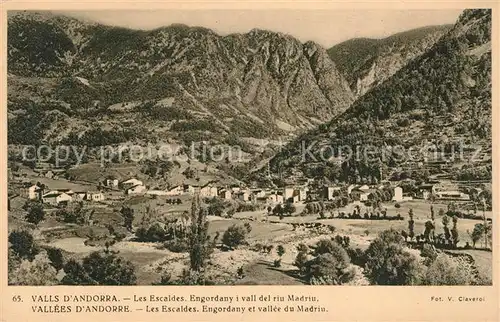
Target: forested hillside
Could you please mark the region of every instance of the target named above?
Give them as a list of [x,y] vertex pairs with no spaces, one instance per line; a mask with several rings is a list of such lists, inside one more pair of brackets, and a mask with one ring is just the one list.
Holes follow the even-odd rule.
[[453,28],[423,55],[413,61],[390,78],[358,99],[345,113],[297,139],[271,161],[272,168],[281,174],[320,175],[352,181],[367,179],[380,179],[380,174],[387,166],[394,168],[398,164],[393,155],[384,161],[375,157],[373,162],[349,160],[338,166],[324,162],[314,162],[314,157],[304,161],[302,157],[303,146],[314,145],[313,154],[319,157],[324,150],[327,158],[331,147],[347,145],[353,148],[369,144],[378,147],[402,145],[407,148],[420,146],[426,142],[444,142],[447,150],[461,142],[468,145],[481,146],[486,154],[491,154],[491,10],[465,10]]
[[356,38],[341,43],[334,46],[328,50],[329,55],[336,64],[339,70],[349,83],[352,90],[357,96],[361,96],[372,88],[380,84],[399,70],[412,60],[425,52],[443,35],[451,29],[452,25],[444,25],[440,26],[432,26],[415,29],[399,33],[383,39]]

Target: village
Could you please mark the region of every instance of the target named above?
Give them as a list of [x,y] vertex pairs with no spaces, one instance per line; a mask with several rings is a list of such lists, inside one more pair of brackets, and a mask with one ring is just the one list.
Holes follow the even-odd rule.
[[[97,183],[97,190],[81,191],[57,187],[57,184],[50,186],[24,178],[18,179],[17,183],[21,185],[19,192],[20,196],[29,200],[37,200],[52,206],[64,206],[69,203],[79,201],[100,202],[109,198],[116,198],[118,190],[124,196],[132,196],[137,195],[174,197],[199,194],[203,198],[219,198],[223,200],[236,200],[247,203],[255,203],[270,206],[287,203],[300,204],[317,201],[334,201],[343,196],[359,204],[377,200],[399,202],[410,201],[414,199],[462,202],[465,206],[470,205],[471,198],[468,192],[471,185],[462,185],[446,180],[438,180],[416,186],[410,191],[406,191],[400,186],[401,182],[392,182],[386,181],[376,185],[356,184],[344,185],[318,185],[313,179],[299,186],[288,186],[277,189],[265,187],[260,188],[240,186],[218,186],[217,183],[210,182],[202,186],[188,184],[176,185],[163,190],[151,189],[140,180],[136,178],[129,178],[122,181],[113,177],[108,177]],[[477,196],[481,194],[482,188],[473,188]],[[51,179],[54,177],[50,174],[42,177]],[[481,204],[485,203],[482,197]]]
[[[311,179],[296,180],[296,185],[262,187],[248,186],[243,183],[229,184],[211,180],[204,182],[190,180],[161,189],[151,178],[130,175],[118,176],[103,173],[92,182],[66,178],[65,172],[71,170],[37,165],[32,168],[24,166],[9,169],[9,226],[12,231],[26,226],[36,230],[39,241],[45,247],[60,249],[69,256],[79,258],[96,250],[109,247],[134,264],[139,284],[150,284],[158,280],[166,270],[173,276],[182,276],[186,249],[178,239],[192,222],[189,218],[193,200],[199,197],[208,210],[209,234],[219,248],[211,257],[217,280],[232,280],[226,283],[275,283],[296,284],[301,282],[285,273],[294,267],[299,245],[304,244],[310,245],[333,233],[348,237],[352,248],[366,249],[377,234],[387,229],[408,230],[408,220],[414,221],[415,237],[420,239],[430,217],[438,213],[437,222],[443,216],[458,216],[460,235],[459,247],[471,248],[470,231],[485,220],[491,221],[491,194],[484,183],[455,182],[441,178],[419,183],[407,179],[394,181],[385,180],[374,184],[344,184]],[[246,227],[241,241],[228,247],[223,235],[234,227]],[[42,220],[34,225],[27,221],[26,217],[36,205],[41,205],[44,215]],[[271,249],[280,246],[279,271],[271,271],[266,268],[274,261]],[[482,252],[470,249],[465,252],[483,264],[487,262]],[[356,283],[366,283],[362,273],[358,272]],[[486,275],[491,268],[485,267]]]

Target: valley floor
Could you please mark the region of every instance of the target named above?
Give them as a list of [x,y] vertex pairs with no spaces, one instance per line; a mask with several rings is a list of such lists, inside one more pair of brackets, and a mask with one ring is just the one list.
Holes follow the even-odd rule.
[[[222,234],[228,227],[236,223],[249,223],[252,229],[247,238],[249,245],[230,250],[215,249],[209,262],[209,270],[217,274],[221,280],[230,281],[234,284],[262,284],[298,285],[306,283],[296,276],[296,268],[293,263],[297,254],[297,246],[301,244],[312,245],[321,239],[333,237],[338,234],[349,236],[352,248],[366,249],[379,232],[391,228],[401,231],[407,229],[407,209],[412,208],[415,214],[415,231],[418,233],[424,229],[424,223],[427,219],[429,204],[417,201],[402,204],[399,210],[405,220],[396,221],[353,219],[319,219],[314,215],[285,217],[281,220],[274,216],[267,217],[265,211],[260,211],[236,213],[232,219],[210,216],[209,233],[212,237],[218,232]],[[119,252],[120,256],[131,261],[135,265],[138,278],[137,284],[150,285],[159,280],[162,271],[168,271],[173,277],[180,276],[183,269],[189,265],[188,253],[175,253],[165,249],[156,243],[146,243],[133,241],[130,237],[113,245],[111,249]],[[76,258],[82,258],[92,252],[101,249],[97,247],[84,245],[86,237],[66,237],[49,241],[47,245],[59,248]],[[452,251],[459,253],[465,253],[472,256],[478,269],[487,276],[491,276],[492,252],[470,249]],[[253,250],[254,244],[273,245],[275,250],[278,245],[283,245],[285,252],[282,258],[282,264],[280,268],[273,267],[273,261],[279,258],[275,251],[269,254]],[[472,230],[477,220],[459,219],[460,246],[469,241],[468,232]],[[322,232],[301,226],[293,227],[292,223],[319,223],[337,228],[334,233]],[[351,283],[357,285],[369,285],[362,273],[362,268],[356,266],[356,278]],[[235,279],[239,267],[244,270],[243,278]],[[394,215],[394,209],[389,209],[388,214]],[[51,228],[47,227],[41,229],[40,233]],[[440,224],[440,218],[436,218],[436,222]],[[419,252],[415,251],[418,257]],[[435,208],[440,206],[435,204]]]

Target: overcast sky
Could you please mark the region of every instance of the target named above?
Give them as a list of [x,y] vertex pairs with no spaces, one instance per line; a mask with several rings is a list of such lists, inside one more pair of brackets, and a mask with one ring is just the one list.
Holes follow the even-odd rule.
[[454,23],[462,10],[383,10],[281,10],[182,10],[124,11],[111,10],[105,11],[65,11],[60,13],[99,22],[108,25],[120,26],[136,29],[151,29],[176,23],[180,23],[192,26],[200,26],[209,28],[221,35],[226,35],[232,33],[245,33],[254,28],[265,29],[287,33],[304,42],[310,40],[316,41],[322,45],[328,47],[348,39],[360,37],[381,38],[403,31],[424,26]]

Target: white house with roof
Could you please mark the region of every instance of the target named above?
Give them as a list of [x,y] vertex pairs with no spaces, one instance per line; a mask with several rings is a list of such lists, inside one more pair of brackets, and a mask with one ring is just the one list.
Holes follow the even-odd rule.
[[172,187],[166,190],[166,195],[169,196],[178,196],[183,194],[184,190],[182,186],[181,185],[177,185],[177,186]]
[[398,202],[404,201],[403,200],[403,189],[400,187],[395,187],[394,190],[394,194],[392,200]]
[[42,196],[42,202],[56,206],[60,204],[68,203],[72,201],[73,200],[71,196],[63,192],[54,191],[50,191]]
[[285,202],[289,201],[294,203],[307,201],[306,200],[307,196],[307,191],[308,191],[307,187],[301,187],[297,188],[291,187],[285,187],[283,190],[283,197]]
[[205,197],[209,198],[213,197],[217,197],[218,193],[217,187],[211,184],[209,184],[200,188],[199,195],[200,193],[200,197]]
[[72,196],[74,195],[74,191],[72,189],[64,188],[57,188],[59,189],[54,189],[57,191],[62,193],[66,193],[67,195]]
[[126,180],[121,183],[121,186],[125,188],[126,189],[140,185],[143,186],[143,182],[142,181],[135,178],[131,178],[127,180]]
[[88,193],[87,191],[86,199],[90,201],[94,201],[96,202],[101,201],[105,199],[105,197],[103,193],[99,191],[89,191]]
[[107,177],[103,182],[104,186],[111,188],[119,187],[118,186],[119,184],[119,180],[113,177]]
[[145,193],[147,189],[146,186],[142,185],[143,184],[139,184],[128,188],[125,190],[126,194],[141,194]]
[[232,194],[231,190],[225,189],[226,188],[219,190],[218,195],[219,197],[223,199],[228,200],[232,199]]
[[264,198],[266,195],[267,194],[265,190],[263,189],[253,189],[252,188],[251,193],[255,198],[256,199]]
[[199,191],[199,187],[192,185],[188,184],[184,184],[183,187],[183,193],[192,194],[197,193],[195,192]]
[[334,199],[336,195],[340,193],[341,188],[336,186],[325,186],[324,189],[323,196],[328,200],[332,200]]
[[249,191],[243,190],[236,194],[237,198],[242,201],[246,201],[245,202],[250,200],[250,195]]
[[468,194],[455,190],[449,190],[445,191],[440,191],[436,192],[436,195],[437,199],[446,200],[462,200],[466,201],[470,200],[470,196]]
[[394,195],[392,199],[393,201],[398,202],[405,201],[409,201],[413,200],[413,197],[411,196],[405,196],[402,188],[400,187],[395,187],[394,190]]
[[363,185],[359,187],[356,189],[363,191],[367,191],[371,188],[367,185]]
[[307,194],[309,190],[307,187],[303,187],[298,189],[299,199],[300,200],[298,201],[305,202],[307,198]]
[[279,192],[275,191],[268,195],[267,199],[268,203],[275,204],[280,204],[284,202],[284,197],[282,192]]
[[43,189],[39,186],[35,184],[32,185],[28,184],[22,187],[20,191],[20,195],[25,198],[27,198],[31,200],[36,199],[38,199],[41,192],[43,193]]
[[285,187],[283,193],[285,201],[287,201],[294,196],[294,193],[295,189],[291,187]]
[[76,201],[80,201],[87,200],[87,192],[83,191],[75,191],[73,195],[73,200]]

